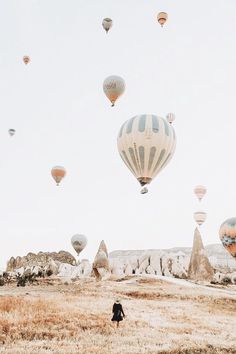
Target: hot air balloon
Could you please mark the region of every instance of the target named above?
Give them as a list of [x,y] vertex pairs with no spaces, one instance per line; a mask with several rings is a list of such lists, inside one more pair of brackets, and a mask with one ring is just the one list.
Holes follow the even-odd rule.
[[227,219],[220,227],[219,233],[220,239],[223,245],[228,252],[236,259],[236,217],[232,217],[232,218]]
[[79,234],[74,235],[71,239],[71,243],[73,247],[77,253],[79,255],[82,250],[84,249],[87,244],[87,240],[86,236]]
[[176,138],[174,129],[165,119],[149,114],[142,115],[138,115],[130,119],[123,124],[120,129],[117,140],[118,149],[121,157],[124,162],[142,186],[150,183],[156,176],[168,163],[171,159],[174,153],[176,144]]
[[14,136],[15,133],[15,129],[9,129],[8,132],[10,136]]
[[108,18],[104,18],[102,24],[102,25],[105,30],[107,34],[108,32],[112,26],[113,24],[113,23],[112,19]]
[[200,202],[204,196],[205,195],[207,190],[205,186],[199,185],[194,188],[194,192],[197,197]]
[[30,57],[29,56],[25,56],[24,55],[23,60],[26,66],[30,61]]
[[122,95],[125,89],[125,82],[122,77],[116,76],[108,76],[104,81],[103,86],[103,90],[105,94],[111,102],[113,107],[118,98]]
[[194,215],[194,219],[199,226],[201,226],[205,221],[207,216],[208,215],[204,212],[198,211],[200,212],[195,212]]
[[168,113],[166,117],[167,120],[171,125],[172,123],[175,119],[175,114],[173,113]]
[[60,166],[56,166],[52,168],[51,173],[51,174],[53,178],[56,182],[57,186],[59,186],[59,184],[64,177],[65,177],[66,173],[66,171],[64,167]]
[[157,19],[160,25],[163,27],[163,26],[167,20],[168,16],[169,15],[165,12],[161,12],[157,15]]

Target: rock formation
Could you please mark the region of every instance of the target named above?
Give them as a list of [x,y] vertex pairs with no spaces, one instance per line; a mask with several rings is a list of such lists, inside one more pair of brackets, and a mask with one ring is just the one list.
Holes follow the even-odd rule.
[[192,252],[189,265],[188,272],[188,278],[193,280],[204,281],[210,281],[213,279],[214,275],[214,271],[210,263],[203,245],[200,232],[199,232],[198,228],[195,229],[194,238]]
[[107,249],[104,241],[101,241],[99,248],[97,253],[92,267],[93,269],[93,273],[95,276],[97,280],[101,280],[105,277],[109,276],[110,274],[110,269],[108,255]]
[[11,257],[7,264],[6,272],[13,272],[21,268],[30,268],[39,266],[40,267],[52,271],[53,275],[57,273],[59,264],[66,263],[72,265],[76,265],[76,260],[69,252],[63,251],[57,252],[40,252],[36,254],[30,252],[26,256],[20,257],[19,256],[15,258]]

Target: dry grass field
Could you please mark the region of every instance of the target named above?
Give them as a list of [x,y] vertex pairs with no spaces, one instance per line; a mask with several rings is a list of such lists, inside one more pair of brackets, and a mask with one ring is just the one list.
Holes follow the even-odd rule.
[[[39,284],[20,288],[13,285],[0,288],[0,353],[25,354],[73,353],[80,354],[158,354],[193,354],[204,353],[215,354],[236,353],[236,288],[232,286],[227,290],[198,286],[186,286],[182,283],[176,284],[157,279],[133,277],[120,281],[110,280],[98,283],[91,279],[78,281],[68,285],[61,283],[57,280],[43,280]],[[120,298],[127,316],[121,324],[120,329],[116,329],[111,321],[111,308],[116,297]]]

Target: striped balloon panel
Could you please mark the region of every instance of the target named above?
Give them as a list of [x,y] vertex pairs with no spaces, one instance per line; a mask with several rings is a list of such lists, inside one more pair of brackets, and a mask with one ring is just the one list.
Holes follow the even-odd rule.
[[120,129],[117,140],[118,148],[121,157],[127,166],[135,176],[138,179],[146,178],[152,180],[171,159],[174,153],[176,144],[176,138],[173,127],[163,118],[152,115],[139,115],[130,119],[123,124]]

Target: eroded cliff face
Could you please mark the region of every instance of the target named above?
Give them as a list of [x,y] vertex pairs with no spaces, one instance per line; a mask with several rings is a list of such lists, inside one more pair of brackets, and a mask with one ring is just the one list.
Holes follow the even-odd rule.
[[69,252],[63,251],[59,251],[61,252],[40,252],[37,254],[29,252],[27,255],[22,257],[18,256],[16,258],[12,257],[10,259],[7,264],[6,272],[13,272],[21,268],[30,268],[38,266],[39,267],[45,267],[49,265],[49,264],[66,263],[71,265],[75,265],[76,264],[76,260]]

